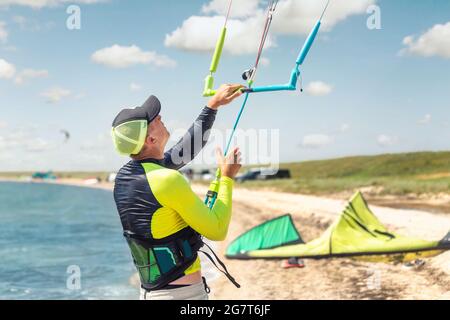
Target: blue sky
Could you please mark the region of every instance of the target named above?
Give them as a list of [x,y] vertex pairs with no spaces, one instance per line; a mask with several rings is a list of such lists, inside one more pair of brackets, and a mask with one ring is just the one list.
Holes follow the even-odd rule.
[[[116,170],[127,160],[115,154],[109,136],[111,121],[120,109],[139,105],[151,94],[157,95],[163,103],[163,118],[171,130],[187,127],[208,101],[200,95],[210,62],[211,49],[219,33],[227,0],[155,1],[126,1],[2,0],[0,6],[0,170]],[[426,150],[449,150],[450,141],[450,2],[445,0],[410,1],[406,0],[332,0],[320,34],[303,67],[304,94],[272,93],[252,96],[240,126],[244,129],[278,129],[280,136],[280,158],[281,162],[340,157],[349,155],[374,154]],[[281,0],[274,19],[274,25],[257,79],[258,84],[270,84],[286,82],[305,37],[317,19],[324,2],[315,0]],[[239,74],[253,64],[265,0],[235,0],[235,10],[230,22],[227,47],[216,77],[217,82],[241,82]],[[225,131],[232,126],[240,104],[240,100],[220,111],[215,127]],[[81,8],[81,30],[70,30],[66,27],[67,7],[75,3]],[[381,29],[370,30],[367,26],[369,15],[365,10],[375,3],[381,10]],[[72,138],[66,143],[60,129],[69,130]]]

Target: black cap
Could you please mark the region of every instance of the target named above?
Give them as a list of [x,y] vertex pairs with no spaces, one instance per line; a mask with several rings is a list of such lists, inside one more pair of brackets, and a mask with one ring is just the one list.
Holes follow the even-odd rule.
[[149,123],[155,119],[159,115],[161,108],[161,104],[157,97],[151,95],[141,107],[137,107],[133,109],[123,109],[116,117],[113,122],[112,126],[116,127],[124,123],[135,120],[147,120]]

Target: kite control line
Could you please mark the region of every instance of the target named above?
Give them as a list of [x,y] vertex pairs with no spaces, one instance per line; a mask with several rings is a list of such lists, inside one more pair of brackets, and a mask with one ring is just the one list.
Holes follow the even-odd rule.
[[[264,28],[257,54],[256,60],[253,68],[247,70],[243,73],[242,78],[247,81],[249,89],[245,89],[250,90],[254,82],[261,58],[266,41],[269,33],[273,18],[278,2],[278,0],[269,2],[268,11]],[[252,91],[247,91],[250,92]]]
[[[204,202],[207,206],[208,205],[211,210],[214,205],[217,198],[220,184],[221,172],[220,168],[217,169],[214,181],[211,183]],[[228,153],[236,130],[246,105],[249,97],[249,93],[246,93],[243,103],[241,107],[237,118],[227,144],[224,155],[226,156]]]
[[[296,61],[296,65],[292,71],[289,83],[281,85],[276,85],[256,87],[252,88],[250,87],[242,90],[243,92],[252,93],[262,92],[283,91],[295,91],[297,88],[297,84],[301,73],[300,70],[300,66],[302,66],[315,40],[320,28],[322,21],[323,17],[329,6],[330,0],[328,0],[320,18],[312,30],[305,42]],[[248,70],[243,76],[244,80],[246,80]]]
[[204,97],[214,96],[217,91],[213,89],[214,85],[214,74],[217,70],[221,57],[226,37],[227,29],[227,24],[231,10],[233,0],[230,0],[230,2],[223,29],[222,30],[219,38],[216,44],[216,46],[210,67],[209,71],[210,73],[205,79],[205,84],[203,94]]

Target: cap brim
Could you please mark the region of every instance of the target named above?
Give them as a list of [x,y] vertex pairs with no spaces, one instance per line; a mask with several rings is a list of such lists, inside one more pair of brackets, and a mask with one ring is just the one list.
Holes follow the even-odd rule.
[[146,113],[148,122],[150,122],[154,120],[160,113],[161,109],[161,104],[159,100],[159,99],[152,95],[145,102],[141,107],[145,112]]

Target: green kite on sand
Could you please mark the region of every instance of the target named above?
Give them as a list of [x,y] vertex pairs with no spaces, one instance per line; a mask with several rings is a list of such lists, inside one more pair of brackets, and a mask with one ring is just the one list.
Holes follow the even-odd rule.
[[306,243],[302,239],[293,222],[291,215],[285,215],[266,222],[253,228],[240,236],[229,245],[226,252],[226,257],[232,259],[284,259],[292,257],[316,259],[347,257],[351,257],[374,262],[408,262],[416,259],[432,257],[440,254],[450,249],[450,233],[440,241],[427,241],[415,238],[403,236],[389,232],[371,211],[361,193],[357,192],[353,197],[342,214],[324,233],[321,237]]

